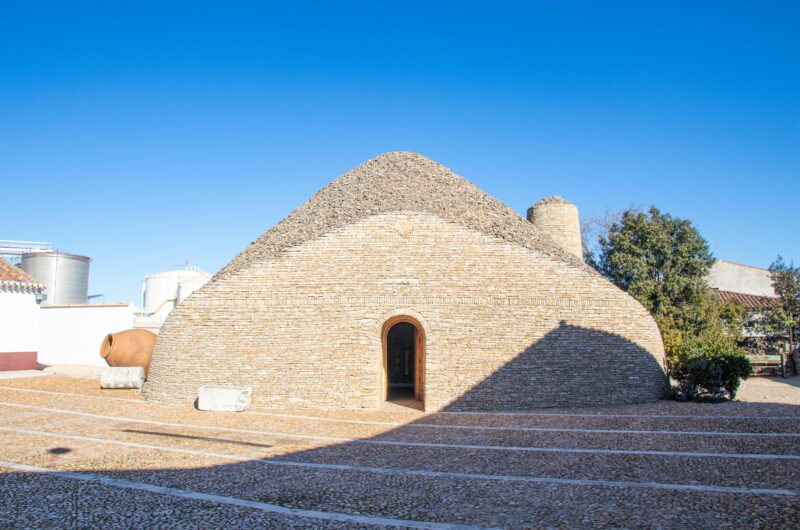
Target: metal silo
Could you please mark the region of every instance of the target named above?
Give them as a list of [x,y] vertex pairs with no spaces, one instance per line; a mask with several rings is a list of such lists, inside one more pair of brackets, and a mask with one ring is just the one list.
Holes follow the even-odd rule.
[[36,252],[22,255],[20,267],[36,280],[46,286],[46,298],[43,303],[48,305],[85,304],[88,297],[89,257],[59,252]]

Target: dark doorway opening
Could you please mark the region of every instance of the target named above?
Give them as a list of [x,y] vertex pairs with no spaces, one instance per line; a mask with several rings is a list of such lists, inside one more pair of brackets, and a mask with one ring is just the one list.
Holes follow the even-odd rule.
[[389,329],[386,340],[386,348],[387,396],[388,400],[409,399],[414,399],[417,394],[415,387],[416,383],[416,356],[417,330],[413,324],[406,322],[399,322]]
[[424,409],[425,392],[424,388],[425,382],[425,359],[426,355],[425,332],[417,320],[412,317],[404,315],[400,315],[389,318],[383,325],[381,333],[382,339],[383,360],[381,374],[381,384],[382,400],[393,404],[420,410]]

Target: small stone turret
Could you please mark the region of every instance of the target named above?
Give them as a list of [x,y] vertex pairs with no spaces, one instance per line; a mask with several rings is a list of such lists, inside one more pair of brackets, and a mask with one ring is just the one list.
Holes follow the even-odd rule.
[[527,210],[527,220],[535,225],[539,230],[548,235],[566,251],[582,259],[582,244],[578,211],[575,205],[558,196],[549,196],[540,200]]

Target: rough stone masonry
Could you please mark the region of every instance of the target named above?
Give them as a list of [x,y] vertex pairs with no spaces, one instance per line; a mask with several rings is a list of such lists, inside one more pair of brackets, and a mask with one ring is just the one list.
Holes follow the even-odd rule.
[[386,330],[395,321],[411,322],[417,330],[418,394],[425,411],[446,410],[514,411],[540,407],[635,403],[657,400],[665,391],[664,348],[655,322],[639,303],[582,263],[576,248],[577,210],[563,199],[551,198],[530,222],[445,167],[419,154],[399,152],[380,155],[336,179],[232,260],[215,277],[171,313],[160,332],[144,392],[147,400],[192,405],[200,386],[214,384],[253,387],[253,406],[279,408],[284,406],[332,409],[376,409],[386,397]]

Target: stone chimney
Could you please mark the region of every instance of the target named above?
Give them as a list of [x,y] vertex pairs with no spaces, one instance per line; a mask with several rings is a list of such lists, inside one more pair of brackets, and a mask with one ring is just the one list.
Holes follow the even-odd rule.
[[558,196],[549,196],[540,200],[527,210],[527,220],[536,226],[539,230],[548,235],[565,250],[579,258],[582,258],[582,244],[578,211],[575,205]]

